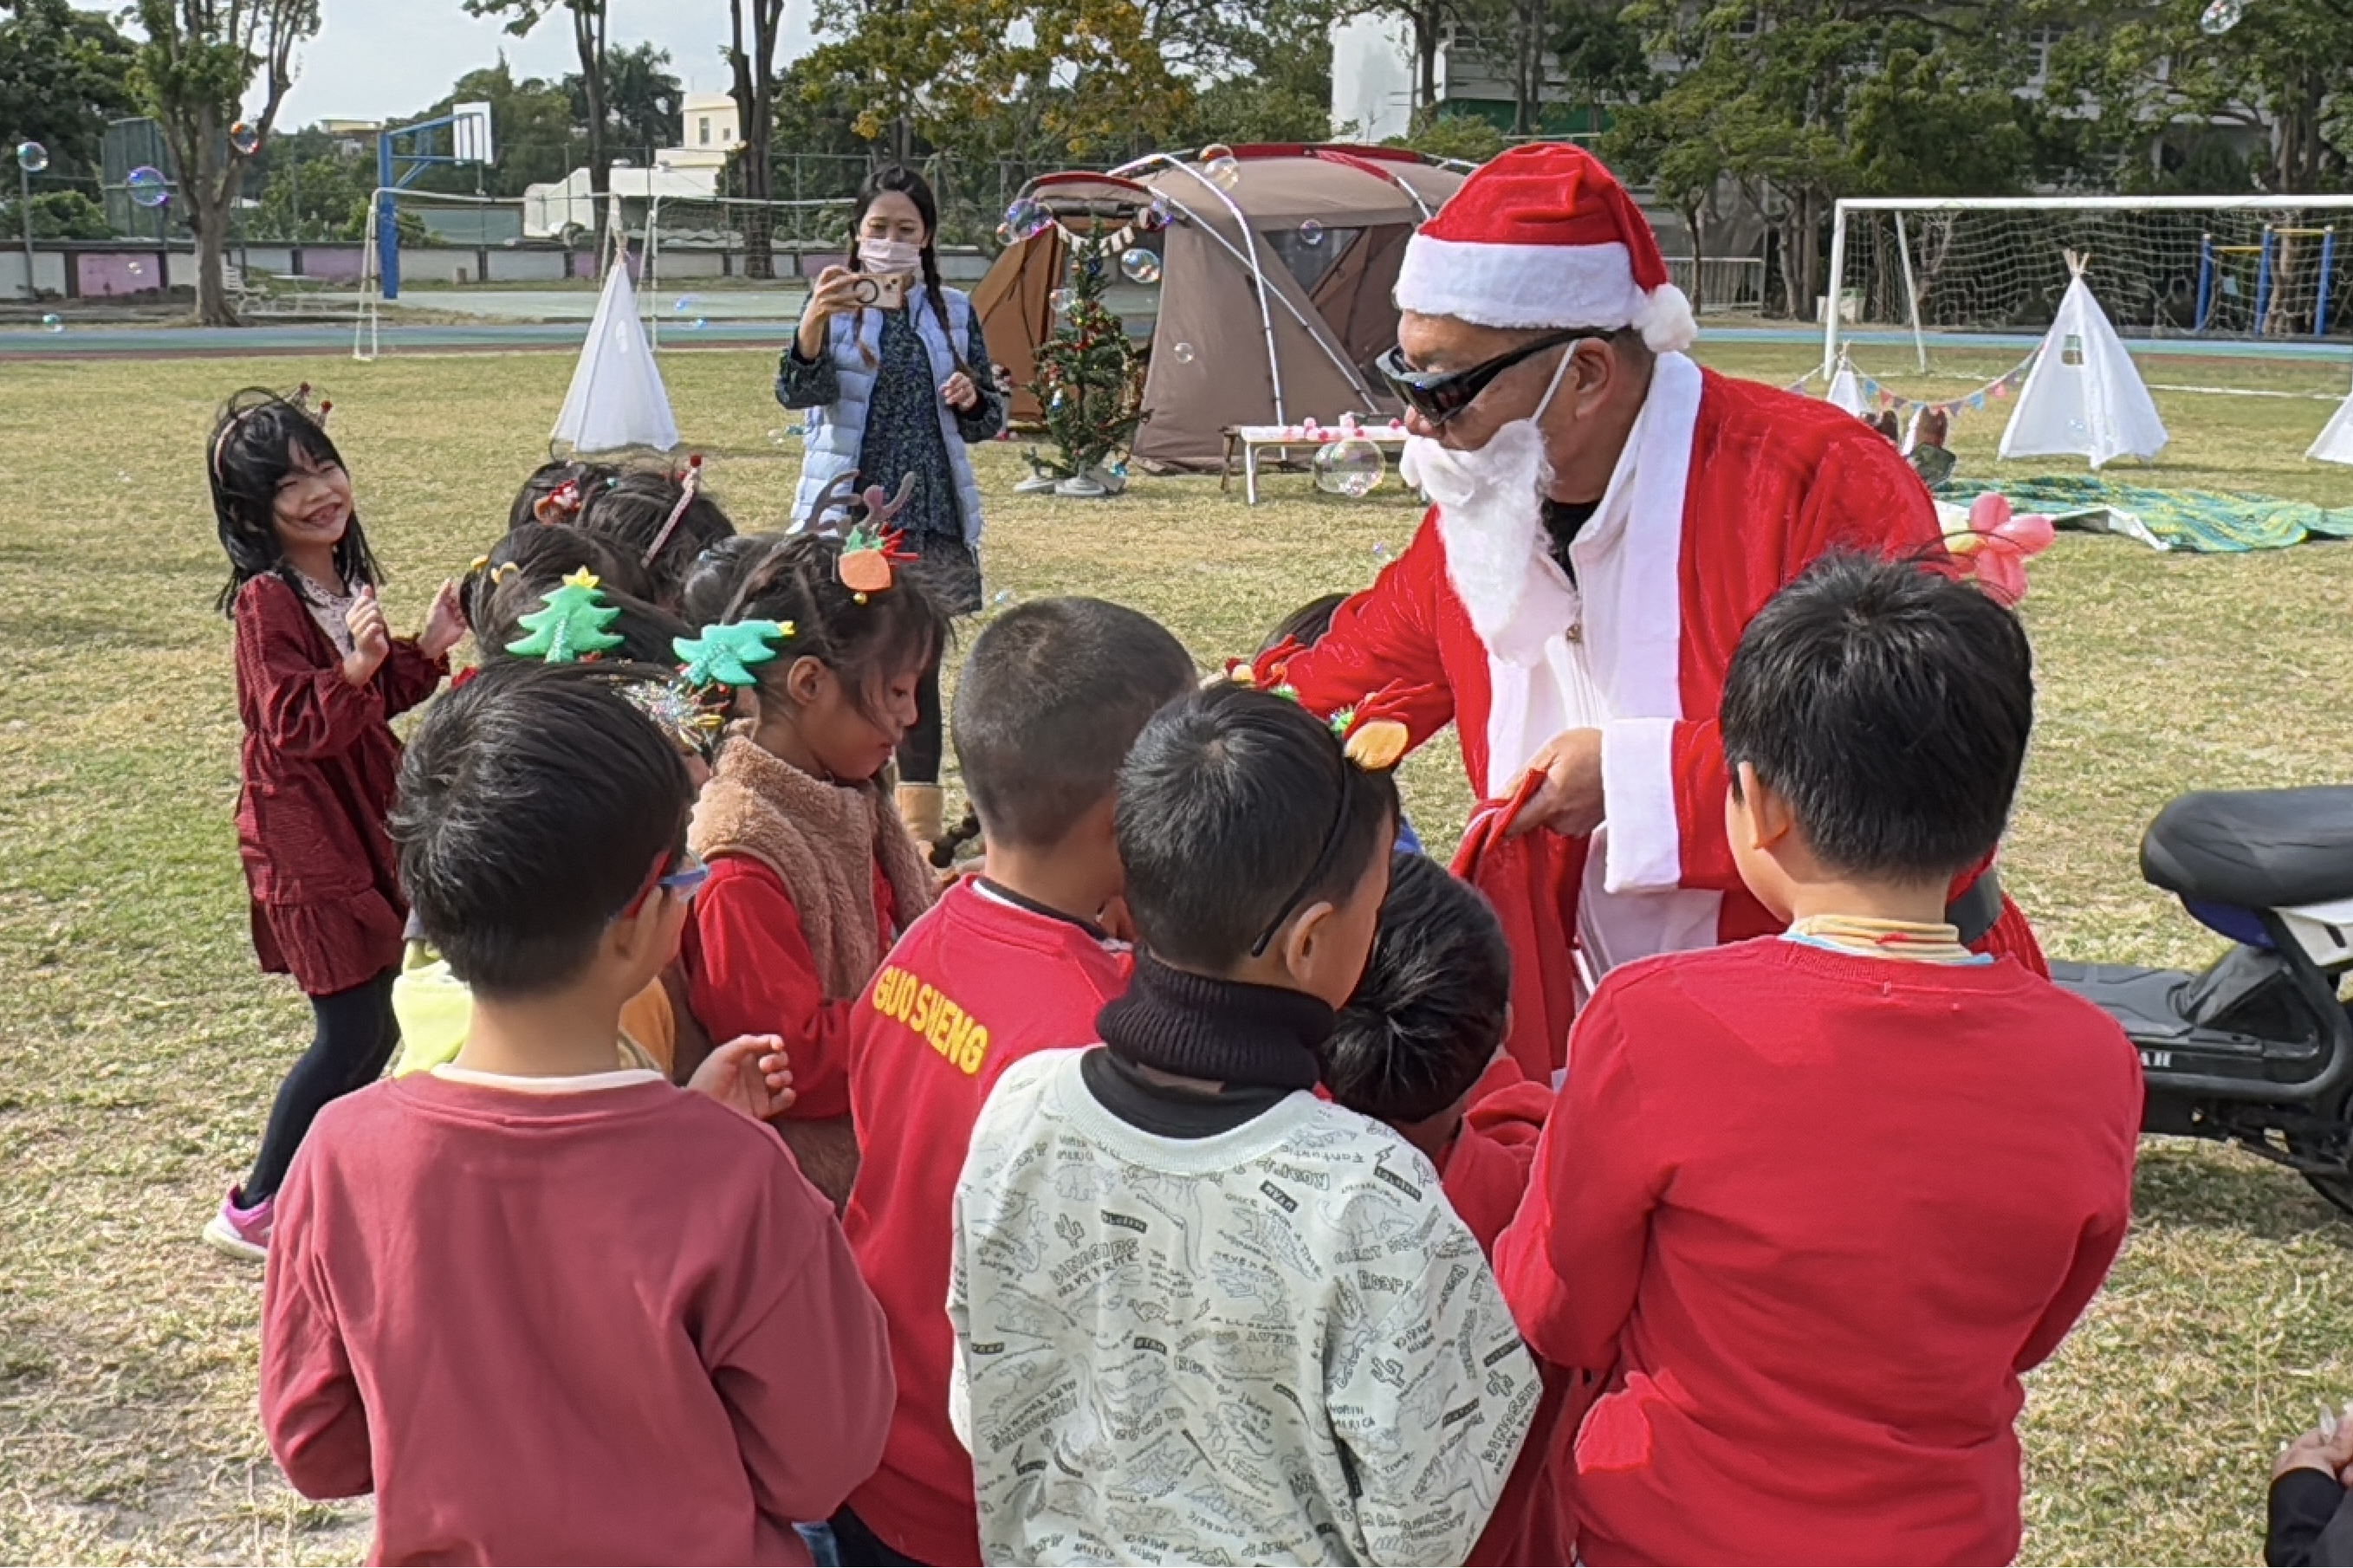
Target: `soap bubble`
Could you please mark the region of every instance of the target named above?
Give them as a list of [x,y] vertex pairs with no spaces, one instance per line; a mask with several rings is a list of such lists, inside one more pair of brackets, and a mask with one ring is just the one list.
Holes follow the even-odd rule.
[[1048,302],[1052,312],[1058,315],[1065,314],[1070,310],[1074,301],[1074,296],[1071,290],[1067,289],[1056,289],[1049,293]]
[[2242,18],[2245,8],[2245,0],[2211,0],[2200,17],[2200,26],[2202,32],[2210,36],[2221,36],[2232,30]]
[[1177,208],[1166,194],[1155,193],[1141,216],[1142,226],[1148,231],[1163,229],[1175,221],[1177,215]]
[[49,155],[45,146],[37,141],[27,140],[19,142],[16,149],[16,157],[21,168],[28,174],[39,174],[49,166]]
[[1051,226],[1054,221],[1051,214],[1040,204],[1026,196],[1016,199],[1007,209],[1004,223],[1015,239],[1026,240]]
[[788,438],[786,430],[781,426],[766,430],[766,437],[773,446],[783,447]]
[[169,198],[168,181],[161,171],[152,166],[142,165],[131,170],[125,177],[125,185],[133,203],[143,208],[153,208],[164,205]]
[[692,302],[691,296],[679,298],[674,300],[673,309],[675,313],[685,313],[691,306]]
[[127,272],[132,276],[140,276],[143,274],[143,264],[137,260],[132,260],[127,265]]
[[690,330],[700,331],[706,327],[706,320],[702,317],[697,317],[689,323]]
[[1008,604],[1013,598],[1012,590],[998,590],[992,598],[992,605],[1000,607]]
[[1215,185],[1223,190],[1232,190],[1240,181],[1240,165],[1231,148],[1222,143],[1211,143],[1201,150],[1199,159],[1202,174]]
[[1379,485],[1385,473],[1385,458],[1380,447],[1372,442],[1359,438],[1345,438],[1319,447],[1312,466],[1318,489],[1354,499],[1365,496]]
[[995,231],[997,239],[1000,246],[1008,247],[1017,241],[1010,223],[1001,221]]
[[53,333],[61,333],[65,329],[65,324],[61,316],[54,312],[43,313],[39,322],[45,331]]
[[261,133],[259,128],[248,122],[240,121],[233,124],[228,133],[229,143],[239,155],[250,156],[257,152],[261,142]]
[[1299,237],[1303,243],[1311,247],[1320,246],[1324,237],[1324,227],[1316,220],[1310,218],[1302,221],[1297,231]]
[[1388,548],[1385,543],[1376,542],[1372,547],[1372,553],[1376,560],[1387,561],[1389,555]]
[[1121,271],[1130,281],[1142,285],[1155,284],[1161,279],[1162,272],[1159,259],[1150,249],[1138,247],[1127,249],[1121,257]]
[[1196,357],[1196,351],[1193,345],[1186,342],[1178,342],[1172,344],[1169,351],[1171,358],[1178,364],[1191,364]]

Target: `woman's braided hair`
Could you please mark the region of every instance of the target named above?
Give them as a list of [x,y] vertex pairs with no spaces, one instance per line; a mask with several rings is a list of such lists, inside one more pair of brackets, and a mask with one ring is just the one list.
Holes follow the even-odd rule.
[[[874,169],[861,184],[856,197],[849,226],[849,252],[845,264],[850,271],[863,271],[858,251],[858,236],[866,215],[877,196],[889,191],[904,195],[915,207],[926,234],[921,247],[922,275],[928,304],[958,372],[970,375],[971,369],[951,329],[935,251],[939,214],[934,193],[920,174],[894,162]],[[853,334],[862,322],[862,306],[853,320]]]

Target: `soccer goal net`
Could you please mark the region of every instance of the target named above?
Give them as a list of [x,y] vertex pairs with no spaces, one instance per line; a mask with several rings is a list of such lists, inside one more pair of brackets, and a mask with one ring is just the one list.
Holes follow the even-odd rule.
[[1874,375],[1984,380],[1990,359],[2028,351],[2049,325],[2071,279],[2067,253],[2089,258],[2086,279],[2094,293],[2153,380],[2171,380],[2204,389],[2341,392],[2353,347],[2353,195],[2296,196],[1848,199],[1836,204],[1829,270],[1833,284],[1817,302],[1823,321],[1825,377],[1843,360]]
[[678,345],[717,328],[761,322],[779,327],[797,318],[806,296],[806,280],[824,261],[839,259],[846,248],[850,201],[847,198],[767,201],[657,195],[648,203],[639,234],[639,303],[653,346]]
[[353,353],[363,362],[378,357],[385,305],[394,303],[409,319],[420,321],[514,322],[533,319],[542,290],[563,288],[593,289],[597,269],[594,239],[572,234],[534,234],[528,226],[525,199],[485,197],[404,189],[375,191],[355,232],[335,246],[305,245],[302,251],[303,271],[356,289]]

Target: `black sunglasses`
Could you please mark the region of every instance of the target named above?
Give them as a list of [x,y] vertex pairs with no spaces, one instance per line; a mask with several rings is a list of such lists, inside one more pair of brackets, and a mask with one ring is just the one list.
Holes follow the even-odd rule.
[[1399,398],[1433,425],[1443,423],[1466,408],[1504,372],[1546,349],[1588,338],[1608,338],[1611,332],[1583,329],[1569,329],[1548,333],[1505,353],[1465,370],[1445,373],[1416,370],[1406,364],[1399,347],[1392,346],[1377,359],[1373,366]]

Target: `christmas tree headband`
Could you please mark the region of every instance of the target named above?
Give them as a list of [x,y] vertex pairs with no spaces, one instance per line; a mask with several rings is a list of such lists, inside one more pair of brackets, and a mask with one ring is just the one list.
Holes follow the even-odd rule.
[[754,686],[759,679],[753,667],[774,660],[780,644],[790,640],[797,631],[792,622],[755,620],[706,626],[699,637],[676,637],[671,647],[681,662],[681,679],[687,687],[697,689],[715,686],[735,689]]
[[591,658],[621,645],[625,639],[605,629],[620,613],[619,606],[605,604],[596,575],[584,567],[565,577],[559,586],[542,595],[543,608],[522,616],[519,623],[529,634],[505,645],[507,654],[553,664],[565,664]]

